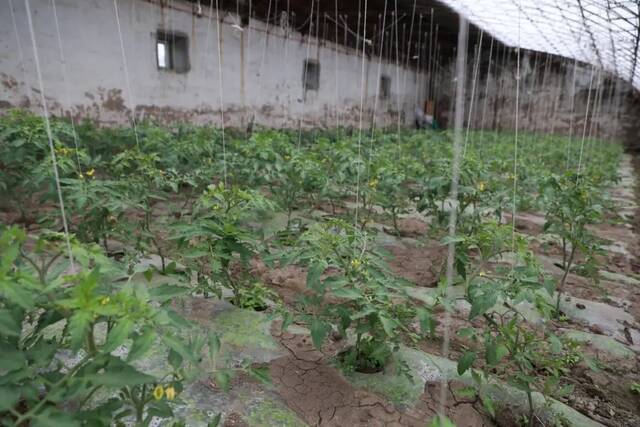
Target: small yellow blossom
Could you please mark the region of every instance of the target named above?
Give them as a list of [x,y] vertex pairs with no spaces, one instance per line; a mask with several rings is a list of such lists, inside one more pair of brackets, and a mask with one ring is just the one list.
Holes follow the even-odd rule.
[[284,158],[285,161],[287,161],[291,159],[291,157],[289,155],[285,155]]
[[153,393],[153,395],[156,400],[161,400],[164,395],[164,390],[162,386],[161,385],[157,385],[154,390]]
[[90,177],[93,177],[95,173],[95,169],[93,168],[92,168],[84,173],[86,174],[86,175]]
[[486,277],[487,273],[484,271],[480,271],[479,276],[482,277]]
[[110,302],[110,298],[109,296],[105,296],[99,300],[101,305],[105,305],[109,303]]
[[361,263],[362,262],[358,259],[355,259],[351,260],[351,266],[356,269],[360,267]]
[[79,179],[84,179],[84,175],[81,173],[79,173],[78,176]]
[[378,184],[378,180],[374,178],[375,179],[370,180],[368,184],[371,189],[376,189]]
[[478,190],[481,192],[485,191],[486,187],[486,184],[484,182],[480,182],[478,185]]
[[172,400],[175,398],[176,394],[176,392],[173,386],[168,386],[170,387],[165,388],[164,392],[168,400]]

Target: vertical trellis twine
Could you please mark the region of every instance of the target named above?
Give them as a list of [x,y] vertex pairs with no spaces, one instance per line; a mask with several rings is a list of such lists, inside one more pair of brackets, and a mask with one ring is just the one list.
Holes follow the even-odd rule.
[[25,5],[35,64],[37,77],[38,81],[44,121],[52,162],[52,166],[60,208],[61,218],[62,220],[66,246],[70,263],[71,269],[75,273],[75,267],[73,253],[71,246],[69,230],[60,181],[56,156],[48,110],[41,70],[37,45],[32,16],[29,0],[25,0]]
[[[444,327],[442,353],[444,358],[448,358],[449,354],[451,313],[448,306],[450,295],[449,291],[454,281],[455,242],[457,218],[457,208],[453,204],[458,198],[458,188],[463,139],[465,88],[466,65],[468,30],[468,23],[464,17],[460,15],[457,51],[456,70],[457,79],[456,84],[453,152],[451,189],[449,198],[452,202],[448,225],[448,234],[449,238],[447,259],[446,280],[446,286],[444,290],[445,309],[443,323]],[[440,390],[439,413],[444,415],[446,406],[448,386],[448,378],[443,374]]]

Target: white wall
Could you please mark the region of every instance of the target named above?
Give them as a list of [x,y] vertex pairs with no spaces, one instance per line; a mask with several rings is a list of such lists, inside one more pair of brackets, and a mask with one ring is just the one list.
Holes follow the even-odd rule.
[[[105,123],[127,123],[134,105],[137,119],[150,118],[164,122],[187,121],[197,123],[220,123],[221,100],[226,125],[244,127],[253,116],[262,125],[297,127],[300,120],[306,126],[359,125],[361,94],[364,102],[363,125],[370,126],[374,105],[377,111],[376,126],[396,125],[399,102],[404,125],[412,123],[415,101],[423,103],[415,72],[383,61],[380,72],[392,78],[390,99],[375,101],[379,84],[378,61],[376,57],[364,60],[365,92],[361,91],[362,59],[353,49],[316,40],[272,25],[267,30],[265,22],[253,21],[243,32],[232,26],[240,21],[237,16],[220,12],[221,66],[218,61],[218,23],[215,9],[210,20],[206,7],[202,17],[194,16],[191,3],[173,0],[168,8],[159,6],[156,0],[117,0],[131,90],[128,90],[113,0],[55,0],[66,69],[64,74],[51,0],[30,0],[47,104],[54,114],[93,118]],[[23,0],[0,0],[0,109],[26,105],[39,112],[41,107],[31,38]],[[156,67],[155,34],[157,29],[183,32],[189,36],[191,70],[185,74],[161,71]],[[317,59],[321,65],[320,90],[303,95],[302,76],[304,58]],[[12,1],[18,39],[14,30],[10,2]],[[220,73],[222,69],[222,94],[220,98]]]

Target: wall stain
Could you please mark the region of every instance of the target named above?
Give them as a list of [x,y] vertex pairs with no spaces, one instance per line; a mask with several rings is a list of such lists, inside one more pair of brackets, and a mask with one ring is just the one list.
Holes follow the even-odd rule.
[[102,105],[106,110],[113,111],[123,111],[127,110],[124,100],[122,96],[122,89],[113,89],[107,90],[106,94],[106,98],[103,96],[101,96],[102,100]]

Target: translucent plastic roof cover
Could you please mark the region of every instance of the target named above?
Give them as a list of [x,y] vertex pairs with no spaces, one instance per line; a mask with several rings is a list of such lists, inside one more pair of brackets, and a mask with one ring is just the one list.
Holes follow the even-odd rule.
[[640,0],[442,0],[447,4],[482,29],[509,46],[551,53],[595,64],[632,83],[636,88],[640,88],[640,66],[638,59],[638,45],[640,37]]

